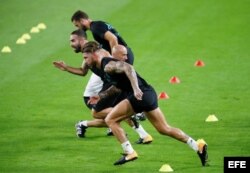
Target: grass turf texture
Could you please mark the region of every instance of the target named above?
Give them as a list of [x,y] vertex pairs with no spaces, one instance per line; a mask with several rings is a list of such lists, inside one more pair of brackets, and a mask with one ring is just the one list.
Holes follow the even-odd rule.
[[[250,23],[249,1],[244,0],[236,1],[216,0],[206,1],[195,0],[185,1],[124,1],[83,1],[57,1],[53,0],[33,1],[3,0],[0,7],[1,16],[0,25],[0,48],[6,45],[11,47],[13,53],[7,54],[0,53],[0,156],[0,172],[7,173],[31,173],[45,172],[50,173],[63,172],[113,173],[142,172],[147,173],[158,172],[162,164],[169,164],[176,173],[188,173],[199,172],[206,173],[223,172],[223,156],[250,156],[249,134],[250,128],[249,107],[250,100],[249,63],[249,37]],[[91,119],[89,110],[82,103],[82,91],[88,79],[61,72],[52,66],[52,60],[64,60],[72,66],[79,66],[82,60],[81,55],[74,54],[69,46],[69,33],[75,29],[70,21],[71,14],[78,9],[86,10],[93,19],[109,21],[117,28],[133,49],[136,57],[134,66],[137,70],[147,81],[153,85],[158,93],[165,91],[170,95],[170,100],[160,100],[159,104],[170,124],[180,128],[196,139],[202,138],[208,143],[209,151],[210,167],[203,168],[196,154],[185,145],[170,138],[159,135],[148,121],[142,123],[144,127],[155,139],[151,145],[133,145],[139,155],[139,160],[117,167],[112,165],[122,151],[118,142],[112,137],[105,137],[105,129],[88,129],[87,139],[76,139],[74,125],[79,119]],[[31,28],[41,22],[45,22],[48,28],[37,34],[31,34],[31,38],[26,45],[16,45],[15,41],[24,33],[29,32]],[[129,135],[130,142],[134,142],[138,137],[127,125],[123,125]],[[215,123],[208,123],[204,121],[209,114],[215,114],[220,120]],[[181,83],[177,85],[172,85],[167,82],[174,75],[180,77]],[[193,67],[194,62],[199,58],[205,62],[206,66],[201,68]]]

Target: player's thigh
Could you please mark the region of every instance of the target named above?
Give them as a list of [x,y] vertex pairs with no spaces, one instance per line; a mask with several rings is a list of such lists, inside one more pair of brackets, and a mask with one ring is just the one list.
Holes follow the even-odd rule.
[[125,100],[124,100],[117,104],[107,116],[105,120],[106,121],[121,121],[133,115],[134,113],[133,109],[130,103],[126,98]]
[[145,112],[148,119],[155,128],[161,133],[167,130],[168,130],[169,126],[166,120],[164,115],[160,109],[159,107],[154,110],[147,112]]
[[112,108],[114,104],[114,99],[115,101],[117,96],[115,95],[111,95],[113,96],[109,96],[99,100],[95,106],[92,108],[96,111],[94,112],[99,112],[103,110],[108,108]]

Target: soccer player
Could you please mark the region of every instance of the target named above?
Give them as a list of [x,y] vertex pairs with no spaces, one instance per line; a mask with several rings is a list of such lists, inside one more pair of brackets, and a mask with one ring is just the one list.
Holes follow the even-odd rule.
[[[98,94],[102,88],[103,84],[103,82],[100,77],[93,73],[92,73],[87,84],[83,93],[83,98],[84,102],[89,109],[92,109],[93,105],[89,102],[91,96],[92,97],[98,95]],[[75,53],[77,53],[81,52],[82,48],[83,48],[84,44],[88,42],[86,32],[82,30],[76,30],[72,32],[70,36],[70,45],[73,49]],[[82,66],[79,68],[72,67],[67,65],[62,61],[56,61],[52,63],[56,66],[54,67],[56,67],[64,71],[69,71],[67,72],[77,75],[84,76],[88,73],[88,69],[83,60]],[[103,49],[103,53],[106,53],[107,56],[111,56],[108,51],[104,51]]]
[[[104,120],[107,115],[110,111],[112,111],[113,107],[126,97],[125,96],[125,95],[118,90],[114,88],[108,83],[108,89],[105,90],[100,92],[99,95],[103,99],[98,100],[97,104],[93,107],[94,111],[98,114],[94,114],[94,120],[89,120],[81,121],[76,125],[77,129],[77,134],[81,136],[84,136],[85,132],[88,127],[107,127],[107,126]],[[126,121],[138,134],[140,137],[138,141],[135,143],[140,144],[146,144],[150,143],[154,140],[153,139],[144,129],[139,123],[134,120],[132,122],[129,117]],[[119,60],[124,61],[127,59],[127,50],[124,46],[120,45],[118,45],[113,47],[114,50],[112,51],[115,58]],[[109,93],[112,92],[111,94]]]
[[137,159],[138,155],[127,138],[122,127],[120,126],[120,122],[125,119],[131,116],[135,113],[144,111],[148,119],[160,134],[168,136],[187,144],[191,148],[196,151],[204,167],[207,163],[208,156],[207,151],[207,144],[203,143],[198,143],[192,138],[186,134],[180,129],[173,127],[168,124],[162,111],[158,106],[157,95],[153,87],[148,84],[144,79],[137,74],[133,67],[127,63],[122,61],[118,61],[114,59],[105,57],[100,54],[100,45],[95,42],[89,42],[84,45],[83,51],[83,55],[86,64],[90,67],[94,67],[98,68],[104,72],[107,79],[108,79],[118,88],[122,90],[122,92],[126,93],[127,97],[116,105],[108,115],[105,119],[106,124],[112,129],[112,131],[121,145],[123,149],[124,153],[121,159],[115,162],[114,165],[120,165],[133,160]]
[[[106,122],[105,124],[104,119],[110,111],[114,105],[118,103],[119,99],[114,95],[111,97],[103,99],[96,104],[93,100],[96,97],[103,87],[103,82],[100,77],[98,77],[92,73],[91,77],[84,93],[84,99],[87,106],[93,110],[93,115],[95,119],[91,121],[81,121],[76,124],[77,136],[80,137],[85,137],[85,132],[87,127],[107,127]],[[79,29],[72,32],[70,38],[70,43],[72,48],[74,48],[75,52],[80,52],[81,49],[87,41],[87,37],[85,31]],[[136,143],[141,144],[147,144],[153,141],[153,139],[136,120],[132,120],[128,119],[127,122],[138,134],[140,137]],[[88,73],[89,67],[83,62],[81,68],[77,68],[68,66],[68,65],[61,61],[57,61],[52,63],[58,68],[64,71],[67,71],[73,74],[84,76]],[[114,56],[118,58],[117,59],[128,62],[127,49],[121,45],[117,45],[113,47]],[[103,56],[110,56],[109,52],[101,48],[101,52]],[[86,96],[86,91],[88,86],[92,86],[88,89],[89,93],[89,97]],[[94,70],[98,75],[102,76],[98,70]]]
[[88,30],[90,30],[92,34],[94,39],[100,44],[101,44],[102,48],[106,50],[112,54],[112,48],[117,45],[122,45],[126,47],[127,51],[128,62],[129,64],[133,64],[134,60],[134,56],[132,51],[129,47],[124,39],[112,25],[106,22],[102,21],[93,21],[93,20],[89,18],[88,14],[82,11],[78,10],[72,15],[71,20],[74,25],[79,29]]

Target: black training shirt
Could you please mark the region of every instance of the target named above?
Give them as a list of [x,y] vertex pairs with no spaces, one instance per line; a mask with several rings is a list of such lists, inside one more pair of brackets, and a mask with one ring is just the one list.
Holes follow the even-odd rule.
[[116,36],[118,40],[118,44],[119,44],[123,45],[127,47],[127,43],[124,40],[119,34],[116,30],[116,29],[112,27],[113,26],[105,22],[101,21],[92,21],[90,25],[90,29],[92,33],[93,37],[98,43],[102,45],[102,49],[103,48],[111,53],[111,51],[110,46],[108,41],[104,39],[104,34],[108,31],[110,31],[112,33]]
[[[132,86],[130,81],[125,73],[112,73],[114,74],[105,73],[104,70],[105,66],[111,61],[117,61],[117,60],[112,58],[106,57],[102,59],[101,64],[101,68],[104,73],[104,75],[105,81],[106,81],[110,84],[111,84],[124,91],[133,92]],[[138,73],[136,73],[138,81],[138,84],[140,89],[144,89],[148,87],[149,86],[147,82],[142,78],[140,76]]]

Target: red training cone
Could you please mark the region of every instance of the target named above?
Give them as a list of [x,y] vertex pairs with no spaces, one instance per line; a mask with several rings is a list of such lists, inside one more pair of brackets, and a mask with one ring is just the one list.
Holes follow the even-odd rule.
[[201,60],[197,60],[195,63],[196,68],[197,67],[201,67],[205,66],[204,62]]
[[169,80],[170,83],[175,84],[180,83],[180,79],[178,77],[174,76]]
[[158,97],[158,99],[169,99],[169,97],[166,92],[161,92]]

